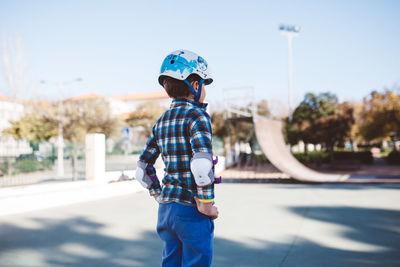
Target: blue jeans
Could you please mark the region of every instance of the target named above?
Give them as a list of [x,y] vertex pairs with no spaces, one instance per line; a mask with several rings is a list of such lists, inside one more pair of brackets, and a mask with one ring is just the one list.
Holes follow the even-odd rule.
[[160,204],[158,212],[157,232],[164,243],[162,265],[164,267],[192,267],[196,266],[207,267],[211,265],[213,250],[213,242],[214,222],[204,215],[199,212],[196,207],[188,206],[176,203],[169,203],[167,204]]

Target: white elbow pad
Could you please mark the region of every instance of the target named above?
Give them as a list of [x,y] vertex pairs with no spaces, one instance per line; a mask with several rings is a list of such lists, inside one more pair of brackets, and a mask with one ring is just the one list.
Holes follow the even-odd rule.
[[147,175],[145,169],[146,171],[147,164],[140,161],[138,161],[137,166],[136,173],[135,177],[138,182],[145,188],[149,189],[153,183],[153,182],[149,176]]
[[190,167],[196,183],[199,186],[206,186],[211,184],[214,183],[215,179],[213,169],[212,154],[203,152],[198,152],[200,153],[195,153],[192,158]]

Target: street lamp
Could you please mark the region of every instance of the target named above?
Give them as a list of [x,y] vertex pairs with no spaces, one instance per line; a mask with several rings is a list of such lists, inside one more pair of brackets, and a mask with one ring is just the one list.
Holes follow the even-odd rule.
[[[63,131],[62,119],[60,116],[58,119],[58,128],[57,149],[57,176],[59,177],[63,177],[64,175],[64,160],[63,162],[64,157],[63,148],[64,148]],[[40,81],[41,84],[55,84],[59,87],[58,88],[60,95],[63,87],[63,86],[76,82],[80,82],[84,80],[81,78],[77,78],[75,79],[62,82],[51,82],[43,80]],[[61,98],[59,101],[59,107],[62,113],[64,112],[63,107],[63,102]]]
[[301,28],[300,26],[296,25],[290,25],[280,24],[279,26],[279,30],[281,34],[282,35],[286,37],[287,37],[288,43],[288,82],[289,92],[288,96],[289,116],[289,121],[293,120],[292,119],[293,105],[293,96],[292,98],[293,90],[293,81],[292,60],[292,39],[299,36],[299,32]]

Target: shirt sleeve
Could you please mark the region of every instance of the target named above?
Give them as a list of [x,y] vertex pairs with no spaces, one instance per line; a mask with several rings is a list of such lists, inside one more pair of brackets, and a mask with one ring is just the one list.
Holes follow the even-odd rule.
[[[157,159],[160,153],[160,151],[156,141],[155,134],[155,125],[152,130],[151,134],[146,144],[144,149],[141,154],[139,158],[139,161],[149,164],[148,165],[147,169],[146,167],[146,172],[150,177],[152,176],[156,176],[156,171],[153,165]],[[152,185],[149,190],[151,196],[162,193],[161,192],[161,188],[159,180],[157,179]]]
[[[203,152],[212,154],[212,136],[211,119],[209,115],[205,112],[193,111],[193,112],[189,120],[189,132],[190,142],[191,148],[193,153]],[[201,200],[209,201],[211,202],[214,198],[214,184],[203,187],[197,186],[197,197]]]

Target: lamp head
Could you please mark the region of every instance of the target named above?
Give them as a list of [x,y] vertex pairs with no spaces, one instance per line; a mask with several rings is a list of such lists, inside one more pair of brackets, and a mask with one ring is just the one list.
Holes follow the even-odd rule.
[[295,32],[299,32],[301,28],[300,26],[296,25],[293,27],[293,31]]

